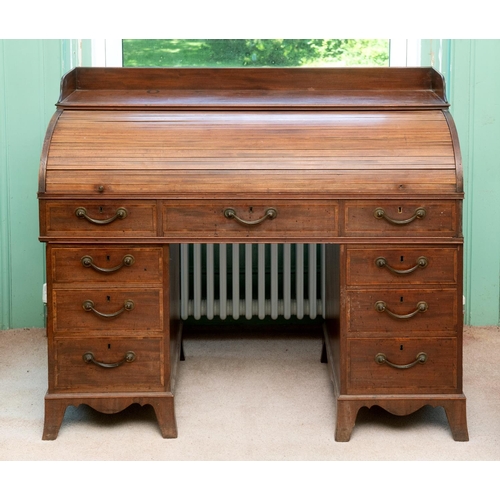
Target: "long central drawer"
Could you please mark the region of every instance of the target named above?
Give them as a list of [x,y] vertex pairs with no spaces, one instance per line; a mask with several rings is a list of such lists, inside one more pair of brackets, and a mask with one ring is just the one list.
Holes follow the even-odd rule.
[[165,236],[184,238],[192,238],[195,233],[197,237],[218,238],[240,238],[244,239],[253,237],[278,239],[282,240],[289,239],[326,238],[338,235],[338,204],[330,201],[311,201],[307,202],[278,200],[226,200],[222,201],[191,202],[185,201],[163,202],[163,227]]

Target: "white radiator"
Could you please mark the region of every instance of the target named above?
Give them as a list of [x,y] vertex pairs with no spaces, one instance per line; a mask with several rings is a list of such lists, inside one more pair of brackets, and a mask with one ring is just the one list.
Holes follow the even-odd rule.
[[288,319],[293,316],[299,319],[306,317],[313,319],[323,314],[325,290],[324,263],[324,244],[181,244],[181,319],[193,318],[198,319],[205,317],[209,319],[231,317],[235,319],[242,317],[249,319],[256,317],[263,319],[267,317],[274,319],[281,317]]

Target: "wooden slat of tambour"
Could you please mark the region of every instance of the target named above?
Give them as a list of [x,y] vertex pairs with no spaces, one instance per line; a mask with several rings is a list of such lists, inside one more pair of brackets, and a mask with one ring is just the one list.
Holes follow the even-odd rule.
[[[199,161],[226,160],[254,161],[253,159],[283,159],[285,154],[290,162],[304,160],[318,161],[327,160],[348,161],[353,164],[362,161],[372,162],[379,158],[386,158],[388,162],[397,161],[401,156],[402,149],[331,150],[277,150],[273,151],[241,150],[230,149],[214,151],[200,149],[194,150],[190,153],[183,150],[166,150],[162,149],[156,150],[137,148],[139,151],[126,149],[121,150],[91,151],[82,147],[71,148],[53,148],[50,159],[53,166],[63,163],[70,165],[80,165],[89,162],[109,161],[111,165],[114,161],[125,162],[138,162],[142,161],[173,162]],[[436,145],[431,149],[432,153],[425,150],[413,148],[404,149],[405,157],[410,164],[417,163],[424,163],[429,160],[440,164],[448,164],[453,162],[449,145]],[[84,160],[79,158],[79,154],[86,155]],[[75,154],[71,155],[72,150]]]
[[453,164],[433,158],[428,158],[406,163],[396,158],[385,158],[381,157],[370,161],[366,158],[357,162],[338,159],[326,159],[322,161],[305,158],[293,160],[257,158],[253,159],[214,159],[210,160],[190,159],[183,162],[167,161],[156,161],[145,158],[135,161],[86,161],[81,163],[60,161],[59,165],[50,163],[50,170],[58,171],[68,169],[77,171],[86,170],[101,170],[105,169],[114,170],[173,170],[245,170],[250,169],[259,171],[272,170],[317,170],[321,171],[352,170],[363,171],[361,170],[396,169],[400,168],[407,169],[447,169],[454,170]]
[[[332,125],[328,130],[322,128],[308,129],[300,127],[261,127],[253,129],[249,127],[222,127],[214,129],[188,127],[145,127],[137,125],[133,127],[123,127],[117,124],[112,130],[95,125],[91,128],[87,129],[83,127],[67,132],[61,127],[56,130],[53,137],[56,142],[74,139],[86,141],[88,138],[112,142],[126,135],[144,134],[136,137],[136,141],[154,144],[158,140],[164,140],[167,144],[176,140],[191,140],[195,142],[204,138],[211,139],[215,137],[220,141],[233,138],[237,140],[241,138],[246,139],[259,138],[271,133],[283,139],[296,137],[300,139],[301,133],[307,130],[312,134],[311,138],[319,141],[327,139],[342,139],[351,140],[357,138],[364,140],[380,137],[390,137],[394,140],[402,140],[407,134],[409,138],[431,139],[436,133],[438,137],[432,140],[441,140],[449,135],[449,131],[436,124],[419,129],[394,125],[393,127],[375,127],[356,133],[346,128]],[[101,136],[104,131],[106,136]],[[301,138],[305,143],[306,138]]]
[[345,128],[352,127],[359,132],[377,126],[389,125],[393,123],[400,124],[406,124],[416,127],[432,123],[444,123],[443,112],[431,112],[426,113],[409,111],[405,113],[397,112],[350,112],[319,112],[315,113],[301,112],[277,113],[277,117],[267,112],[240,113],[236,111],[232,113],[215,112],[209,113],[197,113],[191,112],[184,116],[173,114],[151,112],[151,116],[145,115],[131,111],[113,112],[97,112],[95,117],[87,112],[64,111],[59,121],[58,126],[64,125],[69,128],[73,127],[78,129],[87,124],[91,127],[98,123],[100,127],[110,126],[114,128],[117,123],[123,127],[139,125],[152,128],[159,126],[163,127],[184,128],[199,127],[205,129],[217,129],[226,127],[230,128],[235,125],[256,129],[269,126],[277,127],[306,126],[313,129],[320,128],[328,128],[337,124]]
[[[356,138],[367,139],[374,136],[389,136],[400,139],[406,135],[413,137],[432,138],[436,133],[440,136],[449,136],[449,130],[439,122],[431,122],[423,123],[421,127],[416,127],[406,122],[396,122],[355,130],[355,127],[342,126],[339,122],[332,122],[329,126],[315,127],[308,128],[299,124],[261,125],[253,127],[251,125],[235,124],[231,126],[205,127],[201,125],[191,126],[174,126],[167,124],[145,125],[141,122],[129,123],[115,122],[115,126],[102,126],[99,122],[82,126],[69,126],[63,122],[56,128],[53,138],[59,140],[95,138],[108,141],[112,141],[124,135],[140,133],[144,134],[141,139],[154,144],[156,139],[170,140],[174,137],[182,139],[193,139],[193,134],[203,137],[223,135],[220,140],[226,137],[259,137],[270,132],[287,137],[294,136],[298,137],[306,130],[313,134],[314,138],[322,139],[327,138],[341,138],[349,139]],[[106,137],[102,136],[102,132],[106,132]]]
[[[189,144],[195,149],[205,149],[209,150],[226,149],[243,150],[247,149],[266,150],[301,150],[306,149],[329,150],[333,151],[346,148],[351,150],[362,149],[381,149],[397,147],[400,149],[413,148],[423,145],[437,145],[450,143],[449,138],[444,135],[427,140],[427,136],[394,136],[390,137],[383,134],[370,138],[361,137],[356,141],[346,138],[344,147],[342,147],[342,140],[338,137],[323,137],[311,136],[308,140],[303,138],[294,139],[293,134],[289,134],[288,140],[295,144],[287,144],[282,136],[270,132],[266,139],[260,139],[265,135],[248,137],[243,134],[226,135],[223,142],[214,143],[213,138],[208,134],[201,134],[190,137],[183,137],[179,134],[165,138],[158,137],[157,147],[151,140],[145,141],[133,134],[124,134],[120,137],[107,139],[100,141],[96,138],[75,139],[67,138],[61,141],[60,136],[55,139],[52,146],[55,150],[59,147],[72,144],[76,147],[84,147],[89,149],[106,148],[119,150],[120,141],[123,141],[125,149],[146,148],[153,150],[157,148],[160,153],[167,148],[171,148],[175,150],[189,149]],[[275,148],[271,146],[274,138]]]
[[[277,149],[256,147],[250,150],[251,145],[238,149],[230,146],[204,149],[202,143],[197,144],[193,154],[188,150],[174,148],[170,149],[163,148],[153,149],[147,146],[143,147],[138,143],[133,150],[126,147],[118,149],[118,144],[108,147],[104,144],[89,145],[77,144],[72,148],[65,145],[61,147],[56,144],[52,146],[50,157],[73,156],[71,151],[90,156],[107,157],[115,155],[117,157],[128,156],[128,152],[134,156],[142,156],[146,154],[153,157],[167,158],[171,156],[181,158],[195,158],[205,151],[205,156],[241,156],[248,155],[259,156],[263,155],[270,156],[281,156],[285,155],[296,156],[356,156],[360,154],[372,156],[395,156],[394,149],[398,150],[399,156],[407,152],[409,156],[442,156],[449,155],[452,151],[451,144],[445,142],[427,143],[428,149],[422,152],[418,149],[419,145],[424,147],[425,141],[410,143],[406,146],[400,142],[388,141],[379,141],[378,147],[375,141],[368,141],[364,144],[346,144],[345,148],[339,149],[325,147],[321,148],[313,148],[314,144],[311,144],[311,151],[297,143],[297,149],[282,149],[278,145]],[[353,155],[346,154],[349,150]]]
[[356,129],[356,125],[345,124],[340,121],[331,120],[331,122],[308,128],[306,124],[291,121],[287,123],[259,123],[255,124],[240,122],[221,124],[217,127],[211,126],[204,127],[202,121],[192,124],[178,124],[170,122],[157,122],[153,123],[143,122],[124,122],[118,121],[109,123],[97,122],[91,122],[82,124],[61,122],[56,130],[57,135],[65,131],[74,136],[81,136],[81,132],[98,135],[103,130],[107,131],[112,137],[128,131],[143,130],[153,134],[161,134],[166,130],[182,134],[186,134],[192,131],[199,133],[213,134],[219,131],[238,134],[244,133],[258,135],[270,129],[278,132],[299,134],[299,132],[306,129],[310,130],[316,135],[334,136],[338,133],[342,133],[347,138],[354,136],[369,137],[372,131],[388,131],[402,135],[405,131],[414,134],[421,132],[429,136],[435,131],[446,133],[446,125],[442,122],[436,121],[418,122],[419,126],[411,126],[411,122],[403,121],[394,121],[382,123],[372,123],[370,127],[364,126]]
[[454,170],[455,165],[446,158],[425,158],[409,159],[406,163],[399,158],[375,158],[371,161],[367,158],[361,158],[357,161],[347,161],[340,159],[326,159],[322,161],[308,158],[303,158],[282,160],[269,158],[239,159],[215,158],[210,160],[198,159],[191,159],[184,161],[170,161],[146,158],[134,160],[129,159],[110,161],[106,159],[98,159],[79,162],[68,160],[54,161],[50,163],[51,170],[57,171],[69,169],[77,172],[83,170],[114,170],[127,171],[139,169],[143,171],[166,170],[256,170],[260,171],[271,170],[317,170],[321,171],[344,170],[368,170],[389,169],[394,170],[398,169],[419,170],[450,169]]
[[406,163],[399,155],[389,156],[359,156],[354,158],[329,156],[319,157],[301,156],[297,155],[291,158],[256,155],[249,157],[228,156],[173,158],[161,158],[145,156],[134,158],[85,157],[85,159],[66,158],[62,157],[51,159],[50,164],[50,169],[59,169],[72,168],[76,170],[81,169],[101,169],[105,168],[114,169],[132,170],[136,168],[149,170],[166,169],[172,170],[185,169],[189,170],[198,169],[226,169],[233,170],[254,168],[258,170],[275,169],[302,169],[315,168],[321,170],[356,169],[357,170],[379,168],[428,168],[455,168],[452,162],[448,156],[422,157],[408,157]]
[[[284,128],[261,128],[252,130],[241,127],[237,129],[223,128],[210,130],[202,129],[171,129],[167,127],[155,130],[142,127],[126,129],[117,126],[111,132],[97,127],[93,130],[88,130],[81,128],[73,133],[66,133],[58,129],[53,136],[55,143],[74,140],[85,142],[111,143],[128,136],[135,137],[135,142],[160,146],[173,144],[177,141],[188,141],[195,145],[197,141],[210,140],[217,137],[217,144],[225,140],[245,140],[249,141],[266,137],[270,133],[283,142],[286,139],[301,138],[301,143],[318,142],[329,140],[340,142],[340,138],[352,142],[355,137],[362,141],[387,137],[394,141],[403,140],[424,140],[428,139],[433,142],[449,139],[449,133],[445,129],[440,130],[436,127],[418,133],[417,129],[389,128],[375,128],[371,131],[367,130],[364,134],[359,133],[355,135],[346,129],[333,127],[321,134],[321,129],[312,129],[308,131],[311,135],[308,141],[300,135],[308,129],[297,128],[288,130]],[[157,139],[164,143],[157,143]],[[106,136],[101,136],[104,131]]]
[[338,161],[331,161],[327,167],[318,162],[306,161],[281,163],[269,161],[263,161],[256,163],[241,161],[224,162],[220,161],[209,162],[193,161],[184,166],[180,163],[167,162],[147,163],[142,166],[141,162],[128,163],[112,162],[81,165],[72,165],[68,162],[59,166],[52,166],[51,170],[56,171],[70,169],[76,173],[83,170],[113,170],[128,171],[140,169],[144,171],[167,170],[230,170],[234,171],[251,169],[260,171],[273,170],[317,170],[326,172],[338,170],[394,170],[402,168],[409,170],[432,170],[436,169],[453,170],[453,166],[439,161],[415,162],[409,164],[393,161],[375,162],[371,163],[366,161],[353,164],[342,163]]
[[203,125],[204,128],[217,128],[234,125],[255,127],[270,125],[277,126],[281,125],[300,124],[309,128],[324,127],[337,123],[345,127],[355,127],[361,130],[373,127],[374,123],[381,125],[394,122],[401,123],[410,123],[417,127],[430,122],[443,122],[443,113],[439,111],[408,111],[403,113],[398,111],[388,112],[379,111],[363,112],[324,112],[320,111],[313,113],[305,111],[301,112],[242,112],[238,111],[201,113],[197,112],[175,113],[158,112],[152,111],[148,114],[132,111],[96,111],[95,114],[87,111],[75,111],[65,110],[62,115],[58,124],[65,123],[67,127],[98,123],[102,126],[119,123],[124,126],[140,123],[145,126],[153,126],[191,127]]
[[360,175],[359,170],[322,172],[301,170],[272,172],[264,171],[247,172],[243,186],[240,171],[220,170],[205,171],[197,170],[179,172],[175,171],[145,171],[130,172],[125,176],[118,171],[80,171],[77,177],[73,171],[53,171],[49,170],[47,174],[47,193],[93,193],[96,185],[106,184],[108,194],[125,194],[129,193],[146,194],[199,195],[202,191],[206,197],[212,194],[245,192],[259,194],[282,193],[336,194],[364,192],[369,193],[397,193],[401,195],[420,193],[456,193],[456,178],[453,170],[432,170],[428,176],[419,170],[400,170],[395,178],[393,170],[366,171]]

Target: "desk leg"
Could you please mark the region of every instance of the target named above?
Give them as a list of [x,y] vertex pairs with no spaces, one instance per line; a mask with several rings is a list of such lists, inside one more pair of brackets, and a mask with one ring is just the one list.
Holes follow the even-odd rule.
[[177,438],[178,434],[175,414],[174,401],[174,396],[170,397],[158,398],[152,405],[154,409],[160,429],[163,438]]
[[321,356],[321,360],[320,358],[321,363],[328,363],[327,351],[326,344],[325,340],[323,340]]
[[466,417],[466,402],[465,397],[462,399],[456,399],[443,403],[443,404],[448,420],[454,441],[469,441]]
[[339,398],[337,400],[337,418],[335,436],[335,440],[338,442],[349,442],[351,435],[359,409],[363,404],[355,401],[343,400]]
[[67,406],[66,401],[58,399],[48,399],[46,396],[45,401],[45,407],[44,426],[42,440],[54,440],[56,439],[64,417]]

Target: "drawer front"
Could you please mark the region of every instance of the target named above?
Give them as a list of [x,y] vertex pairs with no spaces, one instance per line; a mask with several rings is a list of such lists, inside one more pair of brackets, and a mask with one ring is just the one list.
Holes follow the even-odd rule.
[[401,200],[381,200],[370,202],[345,202],[345,236],[393,236],[397,237],[408,236],[428,236],[449,237],[458,235],[458,217],[457,202],[451,201]]
[[456,285],[458,274],[458,247],[443,248],[421,247],[411,247],[371,246],[369,247],[348,247],[346,251],[347,267],[346,281],[348,286],[388,284],[437,284]]
[[132,202],[124,200],[112,201],[77,200],[61,202],[51,201],[41,204],[42,218],[45,222],[45,227],[41,226],[41,236],[90,237],[102,237],[106,236],[125,237],[152,237],[157,235],[157,211],[155,202]]
[[352,291],[347,292],[347,321],[350,335],[357,334],[377,334],[381,332],[398,336],[404,333],[411,334],[417,333],[422,336],[434,335],[436,331],[454,334],[457,328],[457,293],[455,289],[420,290],[416,289],[393,290],[389,289]]
[[291,201],[253,201],[231,200],[233,201],[202,202],[168,202],[163,204],[163,224],[165,236],[180,237],[192,237],[194,233],[201,238],[220,238],[245,239],[254,237],[274,239],[289,239],[326,238],[338,235],[338,206],[333,202],[313,201],[307,203]]
[[453,392],[458,389],[458,363],[457,340],[453,338],[438,338],[351,339],[347,340],[348,357],[347,368],[348,376],[347,390],[349,394],[380,394],[389,392],[394,394],[403,393],[436,393]]
[[55,334],[64,334],[105,331],[109,333],[126,331],[143,335],[148,332],[163,331],[163,289],[131,289],[126,290],[114,289],[89,289],[83,290],[59,289],[53,290],[53,318]]
[[129,284],[161,283],[163,278],[163,249],[159,247],[155,248],[147,248],[123,246],[121,247],[89,247],[77,248],[57,247],[49,249],[53,283],[57,284],[82,282],[107,283],[125,282]]
[[54,346],[54,386],[55,390],[75,392],[100,390],[99,392],[113,391],[152,390],[162,390],[165,386],[165,380],[163,352],[163,340],[159,338],[110,338],[66,338],[56,340]]

